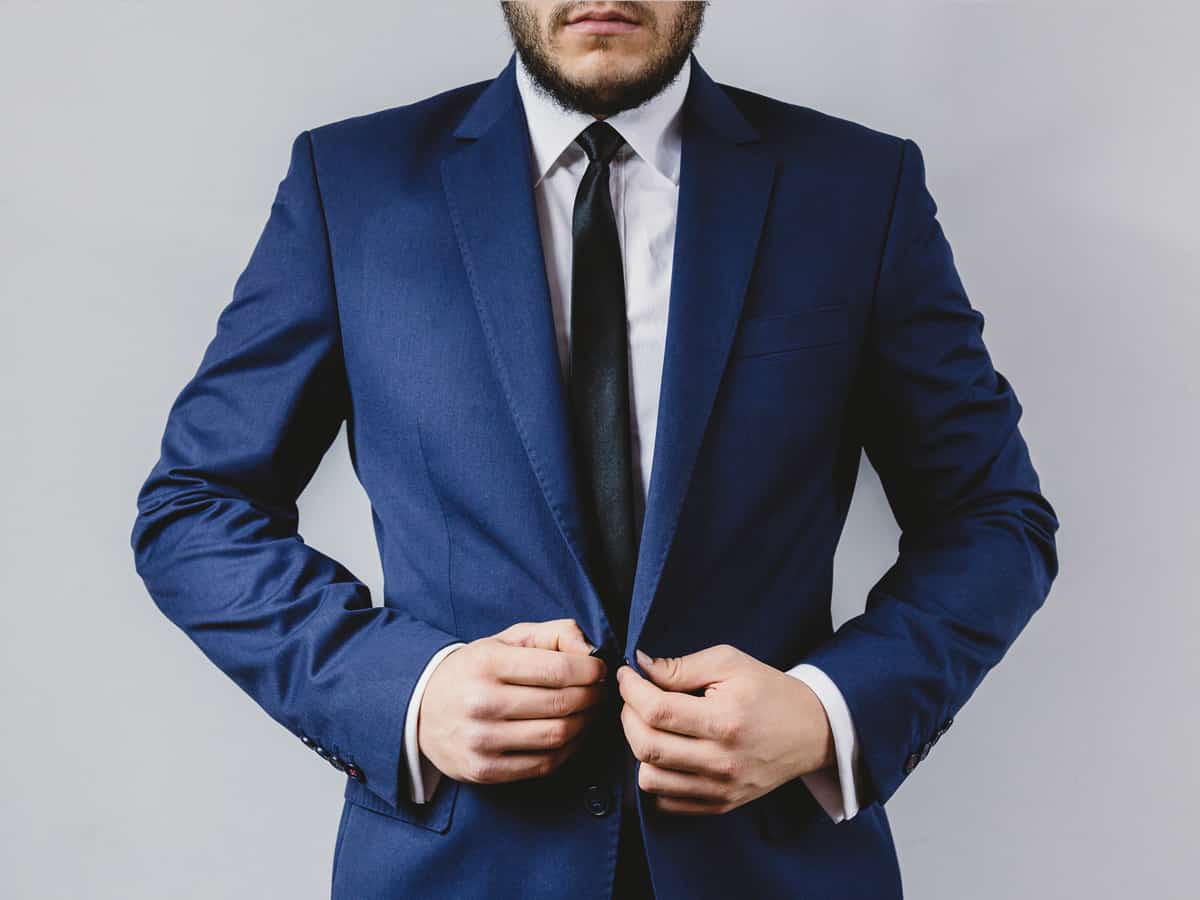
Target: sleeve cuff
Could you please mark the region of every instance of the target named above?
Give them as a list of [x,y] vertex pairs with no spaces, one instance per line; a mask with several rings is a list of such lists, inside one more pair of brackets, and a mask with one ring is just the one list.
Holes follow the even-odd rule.
[[807,663],[800,663],[786,673],[801,680],[817,695],[824,708],[830,723],[835,752],[836,765],[801,776],[813,796],[835,823],[851,818],[858,813],[858,772],[859,748],[855,728],[848,707],[840,690],[822,669]]
[[444,646],[432,656],[417,681],[411,694],[405,718],[404,739],[405,757],[409,780],[411,800],[415,803],[425,803],[433,795],[442,774],[420,751],[418,741],[418,716],[421,699],[429,678],[442,659],[454,650],[466,644],[460,642]]

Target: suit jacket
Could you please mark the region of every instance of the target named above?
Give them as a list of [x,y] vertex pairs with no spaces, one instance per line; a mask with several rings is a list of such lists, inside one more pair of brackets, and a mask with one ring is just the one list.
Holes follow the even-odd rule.
[[[829,674],[844,694],[860,739],[865,787],[860,814],[834,825],[797,779],[723,816],[669,816],[637,803],[652,876],[659,897],[900,897],[900,872],[884,806],[1042,603],[1056,574],[1055,519],[1018,428],[1022,407],[982,343],[983,315],[969,304],[938,221],[917,144],[815,110],[714,82],[696,60],[685,106],[680,196],[657,438],[627,634],[614,634],[587,571],[565,402],[530,180],[528,137],[511,59],[498,76],[392,109],[301,133],[264,230],[197,370],[170,410],[159,458],[141,490],[131,539],[138,570],[158,607],[267,712],[347,776],[334,864],[333,897],[517,898],[608,897],[617,842],[623,744],[617,689],[583,749],[548,778],[486,786],[443,778],[429,804],[412,804],[401,781],[403,717],[415,679],[439,647],[495,633],[515,621],[573,617],[615,670],[637,647],[662,656],[727,642],[782,670],[807,659]],[[382,607],[347,568],[303,542],[295,503],[344,420],[354,467],[369,497],[386,580]],[[865,612],[831,629],[832,562],[865,449],[902,531],[897,559],[868,592]]]

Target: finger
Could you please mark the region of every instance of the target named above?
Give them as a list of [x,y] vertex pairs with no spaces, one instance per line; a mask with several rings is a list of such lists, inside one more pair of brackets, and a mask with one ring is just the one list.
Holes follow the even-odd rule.
[[593,648],[574,619],[566,618],[541,622],[519,622],[496,634],[496,638],[510,645],[586,654],[592,653]]
[[513,646],[497,641],[488,663],[489,672],[498,680],[505,683],[557,688],[578,685],[593,684],[604,680],[606,667],[603,658],[538,648]]
[[725,804],[721,804],[705,801],[651,795],[651,801],[656,810],[663,813],[683,815],[719,815],[729,811]]
[[680,657],[651,657],[640,649],[636,651],[639,664],[652,682],[665,690],[676,691],[686,691],[703,690],[727,677],[740,652],[729,644],[720,644]]
[[585,712],[559,718],[507,720],[492,723],[481,731],[479,737],[472,742],[471,749],[478,753],[491,754],[519,751],[551,751],[566,745],[581,733],[594,718]]
[[606,682],[595,684],[552,688],[510,684],[502,684],[484,698],[469,706],[469,713],[475,718],[491,720],[552,718],[564,716],[590,709],[604,700],[607,692]]
[[583,738],[581,734],[562,747],[547,751],[513,751],[484,756],[476,760],[470,774],[470,779],[480,783],[499,783],[546,776],[555,770],[580,748]]
[[728,776],[721,770],[719,748],[713,743],[701,738],[656,730],[647,725],[629,703],[621,708],[620,717],[626,739],[635,757],[643,763],[678,771],[704,775],[717,780],[728,780]]
[[715,739],[720,736],[713,720],[712,703],[704,698],[666,691],[641,676],[627,664],[618,668],[617,679],[620,693],[625,702],[632,705],[643,721],[654,729],[705,738]]
[[645,763],[639,765],[638,778],[638,785],[643,791],[659,796],[716,803],[724,802],[726,798],[724,792],[729,786],[703,776],[679,772]]

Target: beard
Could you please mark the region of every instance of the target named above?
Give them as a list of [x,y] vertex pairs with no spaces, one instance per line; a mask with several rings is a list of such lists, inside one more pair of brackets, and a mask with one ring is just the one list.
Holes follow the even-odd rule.
[[[664,39],[659,33],[661,23],[654,9],[658,4],[646,2],[631,2],[623,4],[656,39],[654,50],[635,73],[618,79],[605,78],[589,84],[582,84],[570,79],[554,62],[547,36],[560,30],[578,6],[577,2],[563,2],[553,9],[544,34],[535,13],[519,0],[501,1],[503,14],[515,48],[535,85],[561,107],[595,116],[609,116],[626,109],[635,108],[659,93],[677,77],[692,51],[701,31],[707,2],[686,2]],[[602,37],[596,43],[601,49],[621,37]]]

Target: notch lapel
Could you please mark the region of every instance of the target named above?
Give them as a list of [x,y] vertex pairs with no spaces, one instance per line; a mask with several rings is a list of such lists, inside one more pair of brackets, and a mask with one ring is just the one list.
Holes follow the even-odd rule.
[[722,88],[713,81],[694,58],[684,113],[680,182],[664,362],[653,461],[635,579],[626,650],[627,659],[636,666],[634,650],[659,587],[664,564],[670,552],[700,446],[737,327],[775,177],[776,159],[758,140],[759,135]]
[[[633,650],[652,606],[740,315],[774,181],[776,162],[757,132],[721,87],[714,83],[693,55],[691,80],[684,103],[680,183],[664,363],[654,451],[627,634],[622,636],[629,661],[636,666]],[[527,127],[515,79],[516,54],[471,105],[453,133],[466,143],[442,161],[442,178],[453,224],[492,362],[531,465],[561,535],[590,587],[586,607],[576,610],[597,634],[607,619],[594,584],[587,578],[575,467],[569,434],[569,412],[558,358],[551,305],[530,174],[532,166]]]
[[[442,180],[460,250],[491,360],[530,464],[561,535],[586,579],[576,475],[569,434],[568,408],[559,359],[549,290],[531,179],[532,163],[526,121],[515,80],[515,52],[504,69],[473,102],[453,134],[465,143],[442,161]],[[567,609],[598,632],[603,610],[591,579],[587,605],[569,604]]]

